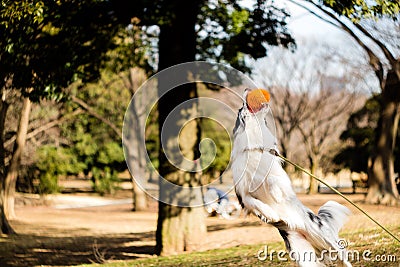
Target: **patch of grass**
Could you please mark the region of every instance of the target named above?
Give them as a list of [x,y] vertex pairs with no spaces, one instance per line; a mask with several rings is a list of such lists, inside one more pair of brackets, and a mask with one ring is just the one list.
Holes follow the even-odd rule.
[[[361,229],[358,231],[346,233],[342,236],[348,241],[348,249],[350,252],[354,252],[355,260],[352,262],[354,266],[376,267],[383,266],[387,267],[392,266],[400,267],[400,244],[380,228],[374,228],[372,229]],[[388,229],[398,237],[400,236],[400,226],[393,226]],[[357,260],[357,252],[359,260]]]
[[[152,266],[251,266],[275,266],[279,267],[288,266],[296,266],[292,261],[278,261],[277,252],[285,249],[282,241],[277,243],[239,246],[225,249],[218,249],[201,252],[185,253],[180,255],[164,257],[154,257],[129,261],[119,261],[102,264],[81,265],[81,266],[92,267],[96,266],[109,267]],[[358,231],[345,233],[341,235],[346,241],[346,244],[350,254],[350,260],[353,266],[364,266],[377,267],[381,266],[390,267],[396,267],[400,266],[400,244],[387,234],[377,227],[373,229],[361,229]],[[257,256],[261,250],[260,257],[266,256],[264,255],[267,244],[269,256],[262,262]],[[398,236],[400,235],[400,226],[388,227],[393,232]],[[274,252],[272,259],[270,257],[272,252]],[[287,253],[284,257],[288,259]]]
[[[168,267],[177,266],[250,266],[261,266],[270,265],[269,258],[264,261],[260,261],[257,257],[258,252],[262,250],[264,254],[265,245],[259,244],[261,245],[246,245],[223,249],[218,249],[201,252],[186,253],[174,256],[162,257],[155,257],[131,261],[117,262],[112,262],[104,264],[81,265],[89,267],[99,266],[109,267],[146,266],[164,266]],[[285,249],[283,243],[274,243],[272,244],[268,244],[269,251],[273,250],[277,251]],[[276,259],[274,259],[274,266],[291,266],[291,264],[287,262],[280,262]]]

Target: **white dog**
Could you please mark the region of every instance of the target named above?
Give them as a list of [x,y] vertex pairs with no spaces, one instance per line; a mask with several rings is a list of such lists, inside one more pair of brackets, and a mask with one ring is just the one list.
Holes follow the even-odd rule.
[[243,208],[259,217],[263,221],[276,227],[284,240],[290,257],[296,261],[299,266],[324,266],[332,263],[338,266],[352,266],[347,260],[347,253],[339,241],[338,232],[345,222],[350,212],[347,208],[334,201],[329,201],[319,209],[318,214],[314,214],[310,209],[304,206],[296,196],[287,173],[283,170],[281,160],[270,151],[276,151],[276,140],[270,129],[271,125],[267,118],[270,106],[265,102],[260,109],[255,111],[247,106],[247,94],[252,90],[246,89],[243,97],[244,101],[243,107],[239,110],[234,133],[234,138],[231,161],[236,194]]

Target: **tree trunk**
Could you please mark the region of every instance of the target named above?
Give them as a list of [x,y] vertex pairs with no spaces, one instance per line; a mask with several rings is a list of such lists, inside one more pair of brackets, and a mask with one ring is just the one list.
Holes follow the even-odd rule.
[[[195,203],[202,203],[202,197],[199,190],[189,190],[201,186],[200,177],[194,173],[182,170],[172,165],[164,153],[164,150],[172,151],[165,148],[160,152],[159,161],[160,162],[159,173],[162,178],[159,179],[160,192],[159,201],[158,221],[156,235],[156,253],[162,255],[169,255],[179,253],[185,251],[192,251],[198,249],[203,241],[206,231],[204,211],[204,207],[193,207]],[[199,157],[198,147],[200,134],[199,127],[199,121],[193,120],[185,124],[189,119],[180,117],[173,121],[180,122],[175,125],[181,131],[170,131],[173,132],[179,132],[179,152],[184,158],[192,161],[194,165],[190,168],[194,170],[195,164],[194,160]],[[171,108],[171,97],[177,98],[177,94],[175,90],[174,94],[170,94],[162,100],[159,101],[159,108],[160,114],[170,114],[165,110]],[[188,94],[186,93],[196,89],[194,84],[188,84],[179,88],[181,97]],[[169,136],[163,136],[162,145],[167,146],[177,140],[177,136],[173,134]],[[181,109],[178,114],[187,114],[194,110],[193,107]],[[167,154],[171,160],[171,154]],[[195,87],[191,90],[189,87]]]
[[382,90],[380,116],[378,121],[374,151],[369,161],[369,175],[368,179],[369,187],[368,193],[366,197],[366,202],[373,204],[382,204],[393,205],[398,204],[399,201],[394,179],[394,162],[393,155],[398,128],[399,119],[400,93],[400,82],[397,76],[393,72],[389,72],[387,78],[384,90]]
[[[200,185],[200,181],[195,174],[179,169],[172,165],[164,153],[165,149],[160,147],[159,159],[160,189],[160,196],[156,237],[156,253],[162,255],[174,254],[197,249],[203,240],[206,231],[204,211],[202,207],[190,208],[191,201],[199,201],[201,197],[196,190],[186,190]],[[197,108],[197,101],[180,106],[180,111],[176,112],[174,122],[168,125],[174,130],[164,132],[163,138],[161,138],[162,130],[167,117],[173,110],[186,101],[198,97],[195,83],[189,83],[175,88],[159,99],[158,106],[159,115],[160,143],[166,146],[177,143],[177,133],[179,133],[179,145],[171,149],[186,158],[193,161],[198,158],[199,154],[198,148],[200,136],[199,121],[189,119],[196,116]],[[160,27],[159,46],[159,71],[177,64],[195,60],[196,48],[196,37],[195,26],[200,7],[201,0],[190,1],[180,0],[168,1],[168,9],[174,14],[170,17],[170,21]],[[165,77],[165,81],[159,79],[158,84],[159,96],[163,95],[168,88],[162,88],[166,84],[171,84],[173,77]],[[170,182],[180,187],[172,187]]]
[[132,177],[132,186],[133,202],[133,206],[132,211],[143,211],[147,210],[148,207],[147,202],[146,194],[140,187],[134,179]]
[[[142,127],[145,127],[145,118],[138,116],[138,109],[134,98],[130,105],[130,116],[133,116],[135,122],[134,126],[136,127],[130,137],[131,138],[130,142],[136,143],[136,145],[130,146],[124,146],[128,149],[132,149],[133,147],[137,147],[137,151],[131,151],[136,154],[135,160],[132,156],[132,166],[136,169],[136,173],[140,173],[141,177],[143,180],[147,172],[143,171],[146,169],[146,152],[141,144],[144,144],[145,140],[142,140],[140,133]],[[147,210],[147,201],[146,194],[138,184],[134,177],[132,177],[132,188],[133,206],[132,211],[142,211]]]
[[2,98],[0,101],[1,106],[0,109],[0,234],[11,234],[15,233],[8,221],[7,217],[5,216],[4,209],[4,192],[5,176],[6,170],[5,165],[4,142],[4,138],[5,122],[7,111],[9,106],[7,102]]
[[[315,179],[311,177],[310,178],[310,183],[309,187],[308,194],[315,194],[319,192],[318,183],[319,182]],[[315,175],[317,170],[318,170],[318,161],[314,158],[310,158],[310,172]]]
[[159,201],[159,213],[157,231],[157,240],[156,251],[158,255],[172,255],[186,251],[193,251],[199,248],[204,240],[206,232],[204,209],[202,208],[184,208],[165,204]]
[[21,159],[25,145],[29,122],[29,118],[31,107],[31,102],[27,96],[23,102],[23,106],[21,112],[18,128],[16,135],[16,140],[14,144],[13,152],[5,179],[4,186],[4,205],[3,207],[5,216],[9,219],[13,219],[16,217],[14,209],[15,197],[16,183],[18,174],[18,170],[20,166]]
[[[124,142],[124,147],[127,153],[125,154],[127,163],[129,167],[131,173],[132,191],[132,211],[142,211],[147,210],[147,199],[146,194],[140,186],[139,187],[138,181],[143,181],[145,174],[145,166],[141,161],[146,157],[141,150],[143,148],[138,144],[139,140],[138,135],[131,134],[129,135],[125,135]],[[139,179],[135,179],[133,175],[132,170]],[[138,148],[138,150],[131,149],[133,148]],[[145,186],[142,183],[141,186]]]

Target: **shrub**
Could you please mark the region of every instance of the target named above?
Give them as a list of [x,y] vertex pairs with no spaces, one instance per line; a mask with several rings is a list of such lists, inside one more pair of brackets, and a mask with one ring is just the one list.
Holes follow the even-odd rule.
[[39,171],[39,178],[40,182],[36,191],[41,194],[49,194],[59,192],[61,188],[58,185],[58,179],[60,175],[74,174],[82,172],[86,166],[82,163],[79,162],[77,156],[68,148],[49,146],[43,146],[38,150],[36,154],[37,158],[36,163],[36,167]]
[[93,186],[94,190],[102,196],[106,194],[111,194],[115,193],[116,190],[119,189],[119,183],[120,181],[117,175],[117,171],[113,170],[112,170],[108,167],[106,167],[102,170],[98,168],[94,167],[92,169],[93,180],[92,178]]

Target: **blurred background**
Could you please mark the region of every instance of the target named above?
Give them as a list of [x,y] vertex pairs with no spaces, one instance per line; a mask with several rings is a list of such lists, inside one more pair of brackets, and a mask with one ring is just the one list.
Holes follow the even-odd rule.
[[[142,116],[141,99],[158,92],[147,92],[136,99],[136,111],[146,132],[146,149],[152,164],[143,161],[145,186],[137,184],[127,169],[122,144],[122,131],[124,115],[132,97],[146,80],[157,72],[179,63],[197,60],[227,64],[249,75],[258,86],[271,91],[271,105],[275,120],[280,151],[284,156],[309,169],[343,192],[353,194],[359,202],[396,206],[399,201],[399,179],[400,157],[398,125],[400,110],[400,40],[399,3],[395,1],[326,1],[290,0],[270,1],[176,0],[104,1],[96,0],[74,1],[2,1],[0,12],[0,76],[0,127],[1,233],[5,235],[17,232],[31,235],[45,220],[28,230],[32,218],[58,210],[87,208],[106,216],[109,207],[123,207],[123,212],[139,212],[128,220],[140,220],[140,211],[150,212],[148,226],[140,224],[133,232],[148,232],[144,239],[156,236],[146,252],[167,255],[189,250],[197,250],[197,246],[165,243],[165,231],[175,231],[164,224],[171,218],[186,218],[194,228],[188,230],[187,235],[206,229],[206,218],[190,217],[192,211],[161,204],[143,191],[161,191],[157,173],[179,175],[165,167],[165,159],[160,153],[159,128],[170,108],[162,103],[147,119]],[[215,141],[217,155],[211,165],[190,179],[197,185],[211,183],[235,201],[229,163],[231,144],[228,133],[212,120],[197,121],[196,144],[191,149],[195,161],[200,140],[208,137]],[[188,89],[178,89],[176,102],[203,96],[220,100],[236,110],[243,104],[231,98],[227,90],[208,84],[198,84]],[[290,166],[286,166],[296,192],[303,194],[330,194],[329,190]],[[0,265],[28,266],[30,261],[19,259],[9,260],[16,255],[4,253],[0,258]],[[167,96],[161,103],[169,102],[175,96]],[[186,228],[178,223],[175,229]],[[92,207],[107,207],[101,211]],[[195,238],[188,243],[198,244]],[[74,263],[86,263],[84,259]]]

